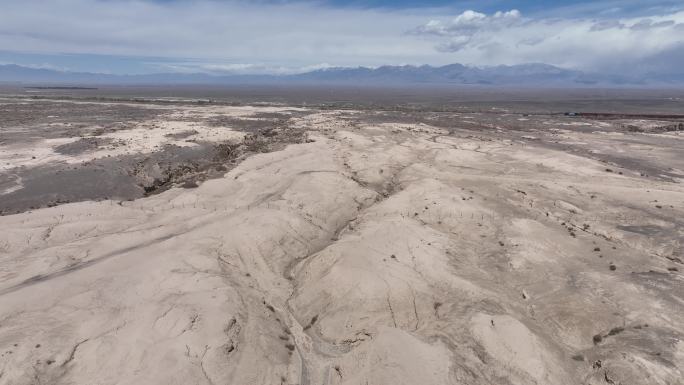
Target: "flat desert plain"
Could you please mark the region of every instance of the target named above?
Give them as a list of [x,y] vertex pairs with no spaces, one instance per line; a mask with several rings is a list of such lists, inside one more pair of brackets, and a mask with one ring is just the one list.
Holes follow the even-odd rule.
[[427,110],[173,103],[4,98],[0,104],[0,384],[236,384],[392,384],[684,384],[684,132],[677,118],[526,113],[487,107],[441,112]]

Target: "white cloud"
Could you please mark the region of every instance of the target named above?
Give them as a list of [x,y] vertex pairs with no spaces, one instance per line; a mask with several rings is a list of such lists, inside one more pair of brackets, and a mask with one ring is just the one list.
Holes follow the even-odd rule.
[[661,28],[673,26],[675,24],[675,20],[666,20],[655,22],[650,19],[643,19],[634,23],[629,29],[635,30],[646,31],[655,28]]
[[[66,67],[57,66],[50,63],[38,63],[34,64],[22,64],[21,66],[34,69],[41,69],[59,71],[65,72],[70,71],[70,69]],[[16,62],[1,61],[0,60],[0,65],[16,65]]]
[[437,47],[438,50],[442,52],[456,52],[460,51],[468,46],[471,42],[472,38],[468,36],[464,36],[455,36],[451,38],[447,41],[439,44]]
[[0,50],[48,53],[80,53],[198,59],[202,61],[224,63],[264,63],[271,66],[301,67],[325,62],[337,65],[379,65],[396,62],[439,61],[439,54],[430,42],[415,36],[405,36],[404,31],[411,26],[419,24],[429,16],[421,11],[396,11],[325,7],[315,2],[283,3],[202,0],[153,2],[140,0],[38,0],[0,1]]
[[517,10],[513,10],[505,12],[497,12],[491,16],[471,10],[467,10],[461,14],[457,15],[454,19],[447,22],[443,22],[439,20],[431,20],[426,24],[415,29],[411,32],[415,34],[431,34],[443,36],[448,36],[465,37],[470,36],[482,30],[487,30],[492,31],[510,27],[519,22],[522,14]]
[[626,28],[626,26],[620,22],[616,20],[602,20],[604,21],[599,21],[593,24],[590,29],[591,32],[602,31],[612,29],[619,29]]
[[514,10],[486,14],[468,10],[449,18],[441,17],[446,10],[426,9],[390,10],[328,7],[317,1],[291,2],[252,2],[225,0],[158,1],[140,0],[0,0],[0,50],[45,53],[79,53],[166,58],[154,64],[169,70],[192,72],[198,70],[215,73],[291,73],[332,66],[378,66],[386,64],[447,64],[455,62],[478,65],[490,65],[538,62],[584,69],[645,69],[657,57],[681,58],[677,53],[684,45],[684,11],[662,12],[648,17],[616,18],[614,14],[602,15],[596,12],[594,18],[558,17],[531,17]]
[[148,66],[162,72],[195,73],[199,72],[220,75],[266,74],[274,74],[285,75],[302,73],[334,67],[327,63],[322,63],[297,67],[280,66],[261,63],[232,63],[210,62],[184,61],[186,62],[146,62]]
[[[525,17],[516,10],[488,15],[472,11],[466,11],[449,20],[433,19],[418,27],[410,30],[412,34],[422,36],[427,40],[434,41],[436,49],[449,52],[463,62],[479,64],[514,64],[532,62],[541,62],[566,67],[602,71],[620,70],[635,73],[655,66],[649,63],[666,53],[671,57],[684,57],[684,55],[674,55],[684,45],[684,36],[681,32],[684,21],[684,12],[674,12],[670,14],[647,17],[619,19],[593,19],[533,18]],[[668,63],[672,70],[679,68],[682,73],[684,64],[680,61]]]

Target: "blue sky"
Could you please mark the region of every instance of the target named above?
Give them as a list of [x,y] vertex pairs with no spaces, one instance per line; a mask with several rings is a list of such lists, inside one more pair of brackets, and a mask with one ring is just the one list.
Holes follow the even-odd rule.
[[681,1],[644,0],[640,1],[612,1],[590,0],[563,1],[543,0],[536,1],[524,0],[493,0],[469,1],[427,0],[423,1],[411,0],[360,0],[356,1],[336,0],[331,0],[322,2],[331,6],[346,7],[358,7],[365,8],[380,7],[397,9],[402,8],[427,8],[434,7],[449,8],[459,11],[471,9],[481,12],[493,13],[505,9],[516,9],[522,12],[550,15],[563,16],[570,12],[581,17],[587,12],[615,11],[618,7],[620,16],[639,14],[645,12],[650,12],[655,9],[668,9],[682,5]]
[[357,0],[284,1],[186,0],[0,0],[0,64],[17,64],[39,68],[111,73],[195,72],[218,73],[290,73],[335,66],[369,66],[415,64],[443,65],[456,62],[480,66],[540,62],[571,68],[602,72],[681,72],[684,67],[684,0],[531,1]]

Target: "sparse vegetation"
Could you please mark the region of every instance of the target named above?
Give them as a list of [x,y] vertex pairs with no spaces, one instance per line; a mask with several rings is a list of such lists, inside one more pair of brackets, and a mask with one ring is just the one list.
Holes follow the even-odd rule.
[[314,315],[311,319],[309,323],[305,326],[304,327],[303,329],[306,330],[310,329],[317,321],[318,319],[318,315]]

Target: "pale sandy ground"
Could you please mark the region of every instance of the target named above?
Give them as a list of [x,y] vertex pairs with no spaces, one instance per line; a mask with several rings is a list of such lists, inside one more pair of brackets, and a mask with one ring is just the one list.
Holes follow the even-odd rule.
[[[288,146],[285,150],[252,156],[224,176],[190,190],[176,189],[132,202],[107,201],[74,203],[0,218],[0,384],[659,384],[684,384],[684,281],[681,274],[684,190],[679,182],[640,177],[638,173],[607,173],[603,163],[526,140],[476,134],[408,124],[350,125],[332,110],[300,118],[313,142]],[[561,131],[560,140],[611,144],[612,136],[601,133]],[[684,137],[668,134],[676,149]]]
[[[187,147],[197,146],[197,142],[238,141],[244,137],[244,133],[224,127],[209,126],[202,122],[202,119],[215,116],[228,116],[239,119],[251,119],[255,113],[272,113],[303,110],[296,108],[233,106],[228,107],[224,106],[197,108],[182,108],[154,105],[154,109],[169,110],[169,115],[158,119],[141,122],[130,129],[121,130],[96,135],[98,139],[111,141],[111,145],[102,147],[76,156],[72,154],[60,154],[55,148],[79,141],[80,137],[45,138],[28,144],[24,143],[0,144],[0,173],[16,167],[33,167],[47,165],[58,162],[76,164],[101,158],[131,154],[150,153],[168,145]],[[141,108],[141,105],[128,105],[123,102],[116,105]],[[88,131],[95,131],[100,127],[93,125]],[[84,103],[70,101],[69,104]],[[55,126],[63,123],[54,123]]]

